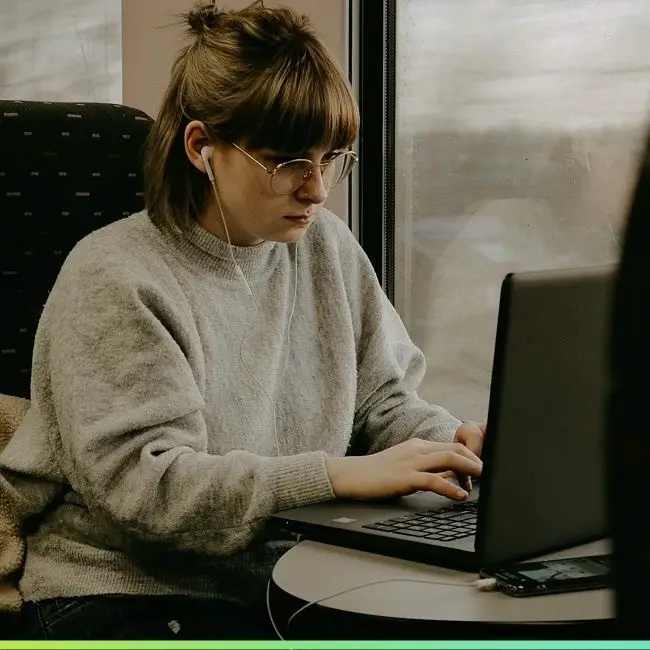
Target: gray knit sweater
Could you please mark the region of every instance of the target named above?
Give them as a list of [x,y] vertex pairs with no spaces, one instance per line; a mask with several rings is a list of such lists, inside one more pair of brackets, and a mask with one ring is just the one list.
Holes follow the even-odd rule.
[[425,369],[423,356],[410,340],[400,320],[381,289],[369,261],[346,225],[324,209],[298,246],[269,242],[253,247],[235,247],[234,254],[252,290],[251,298],[233,263],[227,245],[196,224],[182,236],[160,232],[142,212],[88,235],[69,255],[44,308],[34,347],[31,409],[0,459],[0,479],[16,498],[22,516],[32,521],[21,589],[25,600],[97,594],[184,594],[202,598],[221,597],[252,604],[261,597],[273,563],[294,541],[276,533],[266,522],[273,511],[334,498],[325,465],[325,456],[378,451],[415,435],[448,442],[460,423],[442,408],[426,404],[415,393]]

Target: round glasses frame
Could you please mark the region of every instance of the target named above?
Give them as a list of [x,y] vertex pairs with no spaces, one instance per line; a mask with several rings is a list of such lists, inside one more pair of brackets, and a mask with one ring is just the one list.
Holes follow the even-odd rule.
[[[308,159],[299,158],[290,160],[279,164],[272,168],[269,168],[245,150],[236,144],[232,143],[234,147],[250,159],[267,173],[270,177],[270,184],[273,191],[280,195],[289,194],[297,190],[311,178],[316,167],[320,167],[320,172],[325,186],[328,190],[342,182],[347,177],[358,161],[358,157],[356,153],[350,150],[338,153],[328,160],[320,163],[315,163]],[[278,178],[278,174],[284,169],[289,169],[290,165],[294,165],[299,162],[307,167],[303,173],[302,178],[298,178],[298,182],[293,184],[290,189],[284,190],[278,189],[277,184],[273,182]],[[342,174],[330,184],[326,183],[326,171],[330,165],[337,161],[342,161],[344,165]],[[299,170],[293,170],[294,173]]]

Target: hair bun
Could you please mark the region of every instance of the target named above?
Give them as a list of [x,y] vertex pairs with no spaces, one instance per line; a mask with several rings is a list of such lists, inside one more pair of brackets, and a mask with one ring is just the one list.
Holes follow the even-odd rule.
[[188,26],[188,31],[195,36],[199,36],[210,30],[214,29],[219,24],[222,13],[213,3],[206,5],[196,6],[186,14],[186,22]]

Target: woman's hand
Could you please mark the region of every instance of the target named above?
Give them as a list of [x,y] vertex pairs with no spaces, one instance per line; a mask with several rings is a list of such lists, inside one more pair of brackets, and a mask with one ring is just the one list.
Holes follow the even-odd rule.
[[[457,430],[454,436],[454,442],[464,445],[477,456],[481,457],[486,428],[486,424],[481,424],[473,422],[464,422]],[[469,492],[473,489],[470,475],[458,475],[458,481],[462,488]]]
[[454,441],[464,445],[473,452],[476,456],[481,457],[486,428],[486,424],[481,424],[473,422],[464,422],[457,430],[454,437]]
[[421,490],[430,491],[455,500],[462,500],[468,497],[468,492],[441,476],[440,472],[450,471],[459,476],[480,476],[483,462],[465,445],[458,443],[439,443],[416,439],[411,439],[383,451],[365,456],[354,456],[339,458],[327,458],[326,465],[336,498],[361,500],[384,499],[407,495]]

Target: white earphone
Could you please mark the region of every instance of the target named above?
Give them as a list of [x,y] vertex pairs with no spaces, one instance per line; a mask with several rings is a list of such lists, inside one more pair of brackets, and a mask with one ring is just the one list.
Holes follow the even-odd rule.
[[201,148],[200,154],[205,166],[205,170],[211,183],[215,182],[213,171],[211,166],[212,148],[206,145]]

